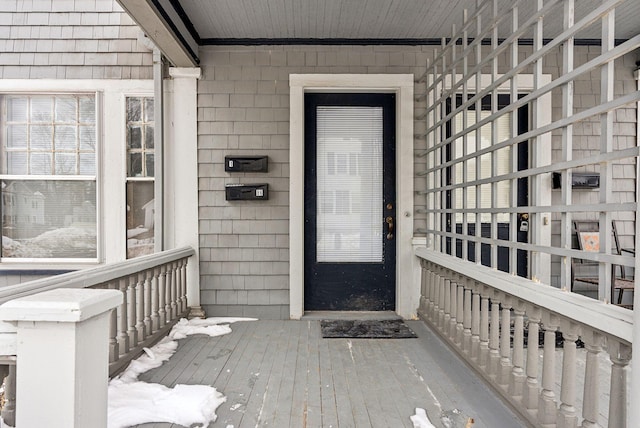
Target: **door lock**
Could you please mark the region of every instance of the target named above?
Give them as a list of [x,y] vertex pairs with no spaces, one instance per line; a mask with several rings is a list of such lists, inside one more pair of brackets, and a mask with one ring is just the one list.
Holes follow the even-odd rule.
[[394,235],[393,233],[394,231],[394,220],[392,216],[387,216],[385,220],[388,226],[387,240],[389,240],[393,239]]
[[529,215],[526,213],[524,213],[520,215],[519,224],[519,231],[522,232],[528,232],[529,230]]

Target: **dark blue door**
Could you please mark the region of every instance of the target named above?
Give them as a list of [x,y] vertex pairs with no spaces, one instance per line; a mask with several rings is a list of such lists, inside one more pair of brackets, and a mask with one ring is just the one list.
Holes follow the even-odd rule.
[[391,94],[329,94],[311,93],[305,95],[305,267],[304,301],[305,310],[345,310],[374,311],[395,309],[396,222],[395,199],[395,96]]

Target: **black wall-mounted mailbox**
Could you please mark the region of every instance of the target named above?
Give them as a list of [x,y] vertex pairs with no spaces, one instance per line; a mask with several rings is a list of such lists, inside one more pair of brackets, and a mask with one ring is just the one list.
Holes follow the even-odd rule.
[[268,172],[268,156],[256,156],[250,157],[242,156],[225,156],[225,172]]
[[[572,172],[572,188],[577,189],[594,189],[599,188],[600,182],[600,173],[582,172]],[[553,189],[561,189],[561,173],[555,172],[552,175],[552,185]]]
[[248,200],[269,200],[268,191],[268,184],[227,184],[225,187],[225,198],[227,201]]

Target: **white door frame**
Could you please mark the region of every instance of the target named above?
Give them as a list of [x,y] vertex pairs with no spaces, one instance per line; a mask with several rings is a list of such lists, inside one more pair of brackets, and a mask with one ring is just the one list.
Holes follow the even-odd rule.
[[413,279],[413,250],[412,246],[413,228],[414,180],[413,134],[414,106],[413,94],[414,90],[414,76],[410,74],[291,74],[289,79],[290,89],[290,235],[290,267],[289,271],[290,285],[290,319],[300,319],[304,313],[304,159],[304,92],[329,92],[392,93],[396,95],[396,208],[398,229],[396,236],[396,313],[404,318],[414,318],[417,310],[420,289]]

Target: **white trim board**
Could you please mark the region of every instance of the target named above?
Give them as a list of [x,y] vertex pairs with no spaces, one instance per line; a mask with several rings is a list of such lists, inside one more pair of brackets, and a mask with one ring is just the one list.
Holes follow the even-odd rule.
[[396,260],[396,313],[404,318],[415,318],[419,300],[419,288],[413,279],[414,259],[412,252],[413,225],[414,169],[413,149],[414,105],[414,75],[408,74],[291,74],[289,79],[290,89],[290,257],[290,319],[300,319],[304,313],[304,138],[304,92],[330,92],[391,93],[396,94],[396,205],[398,231],[396,237],[397,241]]

